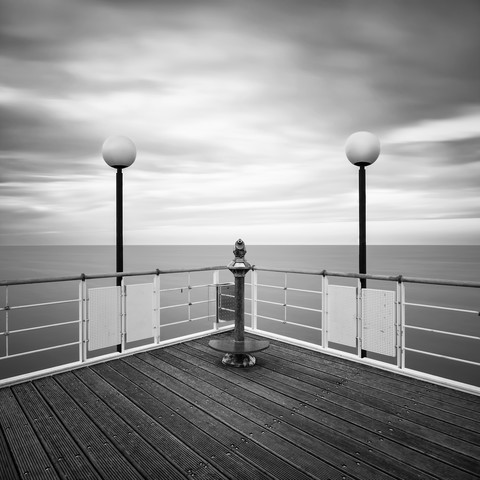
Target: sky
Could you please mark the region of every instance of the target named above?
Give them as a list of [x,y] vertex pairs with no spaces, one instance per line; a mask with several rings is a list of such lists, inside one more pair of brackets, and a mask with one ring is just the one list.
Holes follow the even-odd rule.
[[345,141],[355,131],[372,131],[381,141],[379,160],[367,168],[367,244],[480,244],[480,1],[472,0],[65,0],[0,0],[0,245],[79,244],[115,244],[115,171],[102,160],[102,144],[109,136],[127,135],[138,148],[135,163],[124,171],[124,244],[232,244],[240,237],[248,244],[356,244],[358,240],[358,170],[345,157]]

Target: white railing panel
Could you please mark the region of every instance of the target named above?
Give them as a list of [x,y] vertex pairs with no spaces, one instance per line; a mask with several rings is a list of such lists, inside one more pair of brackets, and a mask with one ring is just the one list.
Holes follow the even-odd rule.
[[121,322],[120,287],[112,287],[94,288],[88,290],[88,351],[95,350],[120,344],[121,342]]
[[357,289],[354,287],[329,285],[327,292],[327,335],[328,341],[352,347],[356,347],[357,333]]
[[155,319],[155,308],[154,285],[151,283],[147,284],[126,285],[126,329],[127,341],[131,342],[155,337],[154,325]]
[[362,348],[370,352],[394,357],[396,354],[396,308],[395,304],[396,296],[395,292],[391,291],[370,289],[362,289]]

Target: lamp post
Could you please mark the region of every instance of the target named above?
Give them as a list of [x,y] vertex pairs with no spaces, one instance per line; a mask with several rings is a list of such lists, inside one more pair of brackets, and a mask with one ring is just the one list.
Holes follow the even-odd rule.
[[[380,143],[377,137],[369,132],[361,131],[353,134],[348,138],[345,147],[346,156],[352,164],[359,167],[359,274],[367,274],[366,235],[366,167],[374,163],[377,159],[380,153]],[[366,288],[366,279],[361,277],[361,288]]]
[[[136,149],[135,145],[129,138],[122,136],[112,136],[105,141],[102,148],[102,154],[105,161],[109,166],[116,169],[116,262],[116,273],[123,272],[123,173],[123,169],[132,165],[136,157]],[[121,285],[122,278],[117,276],[117,286]]]

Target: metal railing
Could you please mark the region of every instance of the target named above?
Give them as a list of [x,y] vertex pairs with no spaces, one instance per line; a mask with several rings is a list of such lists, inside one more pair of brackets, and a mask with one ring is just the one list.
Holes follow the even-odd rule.
[[[287,341],[309,349],[317,350],[369,364],[385,369],[441,384],[480,395],[480,313],[477,309],[406,301],[406,285],[448,287],[472,290],[471,303],[477,305],[480,282],[432,279],[403,276],[391,276],[348,273],[320,270],[265,268],[255,266],[251,272],[250,293],[250,323],[246,329],[268,337]],[[377,330],[377,343],[384,341],[386,336],[390,335],[391,345],[388,353],[379,348],[365,351],[365,332],[375,327],[364,323],[372,312],[366,312],[367,294],[379,292],[383,296],[390,291],[384,287],[386,282],[395,285],[391,291],[391,334]],[[351,289],[353,319],[351,325],[353,337],[343,343],[337,334],[331,335],[339,316],[334,319],[330,309],[334,309],[329,297],[336,286],[332,284],[336,279],[349,280],[356,283]],[[406,314],[409,308],[429,310],[433,312],[446,312],[453,315],[448,322],[448,328],[441,328],[436,325],[436,318],[430,314],[426,325],[415,325],[418,313]],[[457,351],[455,355],[436,352],[435,349],[441,347],[438,337],[473,342],[466,351]],[[289,300],[289,296],[298,292],[312,299],[317,298],[319,306],[305,306]],[[414,347],[416,333],[435,335],[437,339],[420,348]],[[456,331],[456,314],[466,315],[471,329],[469,333]],[[382,283],[382,290],[361,288],[361,279]],[[298,312],[310,312],[310,321],[298,322]],[[261,279],[262,274],[277,275],[273,284]],[[311,281],[297,281],[295,286],[290,286],[291,277],[305,277]],[[437,364],[421,365],[426,358],[438,360]],[[381,306],[377,314],[389,316],[387,311]],[[313,278],[317,279],[315,290],[308,286]],[[348,302],[341,306],[346,316],[348,308]],[[269,292],[277,292],[276,299],[269,298]],[[464,358],[467,352],[474,358]],[[442,298],[442,302],[448,303],[448,299]]]
[[[480,289],[480,283],[396,276],[370,275],[314,270],[253,267],[246,285],[246,327],[248,331],[385,369],[435,382],[480,395],[480,333],[479,311],[469,307],[477,302],[477,294],[465,309],[440,302],[436,304],[420,301],[406,301],[406,284],[467,289]],[[0,386],[51,373],[196,338],[232,328],[231,322],[219,322],[217,288],[226,266],[190,269],[177,269],[75,276],[7,281],[0,281],[0,287],[5,287],[5,306],[0,309],[0,369],[5,372],[5,365],[22,360],[36,364],[37,355],[53,355],[52,366],[42,367],[39,362],[36,372],[14,373],[0,380]],[[11,290],[21,286],[47,284],[63,285],[77,282],[79,295],[75,298],[21,303],[10,298]],[[36,315],[30,317],[29,323],[12,318],[16,311],[29,311],[58,306],[69,306],[76,311],[73,318],[52,318],[39,324]],[[455,327],[458,322],[448,320],[439,325],[433,316],[425,323],[414,322],[418,313],[406,313],[411,309],[467,316],[469,325],[462,330]],[[426,335],[469,343],[471,357],[463,351],[452,353],[439,351],[437,344],[442,342],[429,340],[417,345]],[[31,347],[20,350],[10,340],[16,336],[30,335],[36,338]],[[109,317],[108,309],[116,310],[118,317],[118,331],[110,332],[111,328],[102,324],[102,317]],[[124,278],[121,287],[97,287],[97,283],[120,276]],[[378,289],[361,289],[361,278],[383,285]],[[61,327],[70,332],[59,338],[50,338],[47,334]],[[133,285],[128,282],[135,277],[148,277],[150,282]],[[433,367],[424,368],[424,358],[440,363]],[[213,276],[195,280],[191,277],[198,274]],[[102,336],[107,329],[112,337],[105,340]],[[334,285],[340,281],[349,285]],[[213,286],[217,294],[210,295]],[[175,274],[183,277],[174,281]],[[135,309],[141,311],[137,319]],[[392,283],[395,288],[384,288]]]
[[[4,314],[0,321],[0,371],[4,378],[0,378],[0,386],[7,385],[46,374],[70,369],[87,364],[105,361],[116,357],[171,344],[232,328],[231,324],[221,325],[217,322],[216,301],[216,286],[219,282],[220,274],[225,266],[199,268],[159,270],[133,272],[96,274],[4,281],[0,281],[0,286],[5,288],[5,306],[0,307],[0,314]],[[46,284],[55,284],[55,290],[66,291],[66,284],[78,283],[78,296],[72,299],[21,303],[11,300],[10,290],[17,287]],[[60,306],[72,306],[69,320],[55,319],[56,313],[46,313],[52,317],[42,322],[37,320],[37,313],[39,308]],[[128,311],[131,303],[135,309],[135,295],[140,302],[147,303],[146,309],[140,306],[142,318],[136,320]],[[100,323],[96,330],[92,326],[99,316],[110,317],[111,306],[114,310],[113,317],[118,316],[118,321],[108,325]],[[89,283],[122,277],[122,283],[119,287],[93,285],[91,289]],[[26,343],[34,345],[30,348],[18,348],[18,343],[12,350],[12,339],[26,335],[36,335],[28,338]],[[28,326],[15,326],[16,322],[24,325],[26,319],[11,319],[17,311],[31,311]],[[127,278],[150,277],[150,283],[129,284]],[[129,339],[128,328],[145,332],[142,338]],[[192,275],[198,273],[212,275],[206,283],[203,277],[199,283],[192,280]],[[71,327],[68,334],[58,335],[58,327]],[[98,328],[109,331],[110,338],[102,338],[102,332],[98,333]],[[144,288],[139,297],[135,290],[138,286]],[[160,287],[161,279],[165,279],[165,288]],[[55,343],[47,346],[41,346],[42,342]],[[171,281],[175,275],[185,277]],[[200,314],[194,310],[205,306]],[[41,354],[55,356],[43,359]],[[119,305],[112,307],[111,298]],[[53,364],[42,368],[42,363]],[[192,298],[198,290],[198,298]]]

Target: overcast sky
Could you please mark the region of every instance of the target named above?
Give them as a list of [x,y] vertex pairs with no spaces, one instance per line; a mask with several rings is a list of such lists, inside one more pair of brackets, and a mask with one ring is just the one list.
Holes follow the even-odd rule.
[[111,135],[126,135],[135,142],[138,152],[135,163],[124,172],[124,236],[126,244],[233,244],[240,236],[248,244],[356,244],[358,240],[358,170],[345,158],[344,145],[351,132],[368,129],[379,137],[383,149],[377,162],[367,169],[367,240],[369,244],[480,244],[480,2],[476,0],[229,0],[0,0],[0,244],[115,244],[115,171],[103,163],[101,145]]

